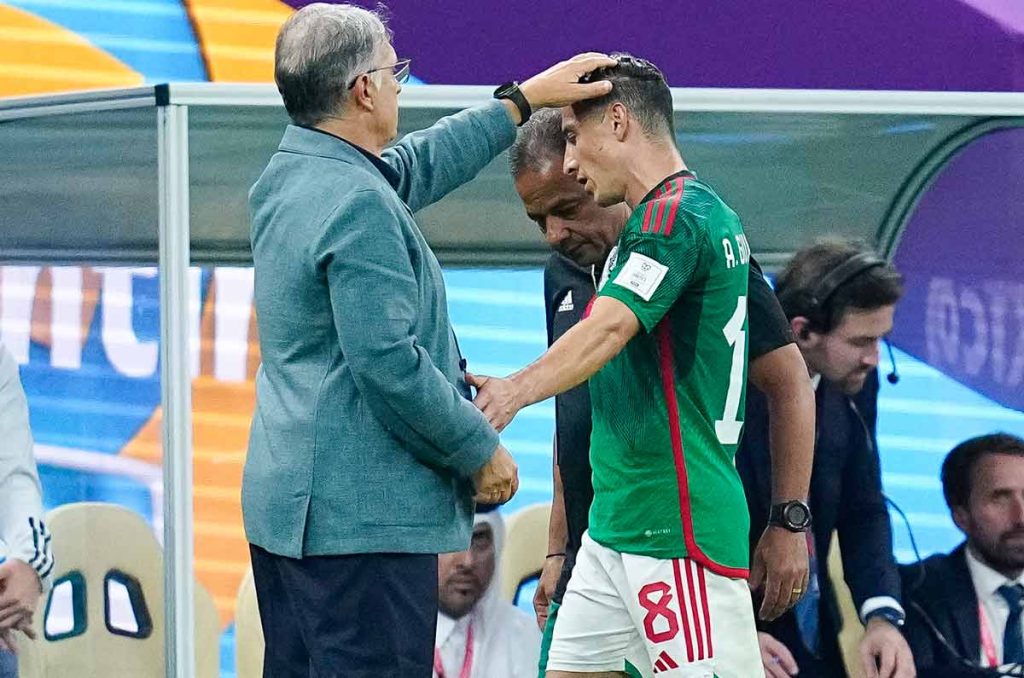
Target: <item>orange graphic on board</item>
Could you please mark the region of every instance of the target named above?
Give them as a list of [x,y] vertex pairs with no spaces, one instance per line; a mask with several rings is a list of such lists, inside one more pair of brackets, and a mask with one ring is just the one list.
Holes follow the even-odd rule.
[[143,76],[106,52],[98,48],[79,35],[37,16],[0,3],[0,97],[39,94],[65,91],[139,85],[143,83]]
[[276,35],[283,22],[293,11],[289,6],[276,0],[186,0],[186,5],[207,66],[208,78],[211,82],[273,82],[273,58]]

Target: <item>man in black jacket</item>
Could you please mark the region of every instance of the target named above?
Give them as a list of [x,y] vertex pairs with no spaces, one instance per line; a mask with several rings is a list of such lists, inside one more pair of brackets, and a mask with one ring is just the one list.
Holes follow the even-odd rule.
[[908,610],[906,632],[921,676],[969,675],[968,666],[993,668],[1004,665],[1024,663],[1024,631],[1020,622],[1024,602],[1024,440],[1016,436],[1002,433],[974,437],[954,447],[942,465],[943,492],[955,522],[967,539],[949,554],[936,554],[920,563],[900,567]]
[[[810,489],[813,539],[808,540],[813,575],[808,593],[792,610],[776,620],[761,625],[760,639],[766,674],[771,678],[796,674],[825,678],[846,675],[836,639],[841,623],[826,565],[833,531],[838,530],[847,582],[867,631],[859,649],[867,677],[898,678],[914,676],[913,657],[898,628],[904,620],[898,572],[892,553],[891,526],[881,486],[879,460],[875,445],[875,409],[879,342],[891,330],[895,305],[903,290],[899,274],[871,252],[849,244],[832,242],[815,245],[798,252],[778,279],[776,291],[816,386],[816,441]],[[737,458],[751,513],[751,535],[754,539],[769,518],[771,481],[768,425],[769,409],[763,395],[753,388],[748,390],[745,433]]]

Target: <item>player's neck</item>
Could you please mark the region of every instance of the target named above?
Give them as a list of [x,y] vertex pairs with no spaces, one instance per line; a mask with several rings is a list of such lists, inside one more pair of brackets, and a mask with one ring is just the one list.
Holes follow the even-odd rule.
[[645,142],[631,157],[637,160],[629,163],[625,197],[625,201],[632,211],[646,195],[667,177],[687,169],[678,149],[672,143]]

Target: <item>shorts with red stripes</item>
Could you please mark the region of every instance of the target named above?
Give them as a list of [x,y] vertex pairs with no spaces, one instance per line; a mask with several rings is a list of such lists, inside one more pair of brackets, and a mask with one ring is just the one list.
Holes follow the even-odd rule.
[[620,553],[596,543],[585,533],[554,627],[546,670],[582,673],[622,671],[627,658],[646,676],[661,678],[749,678],[763,675],[750,594],[746,581],[717,575],[689,558],[663,559]]

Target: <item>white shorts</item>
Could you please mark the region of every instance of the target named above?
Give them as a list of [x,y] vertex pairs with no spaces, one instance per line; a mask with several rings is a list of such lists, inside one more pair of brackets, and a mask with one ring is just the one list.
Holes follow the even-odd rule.
[[585,673],[623,670],[626,658],[646,677],[669,678],[759,678],[764,676],[756,633],[751,597],[746,581],[717,575],[691,559],[666,560],[617,552],[596,543],[585,533],[554,627],[546,670]]

